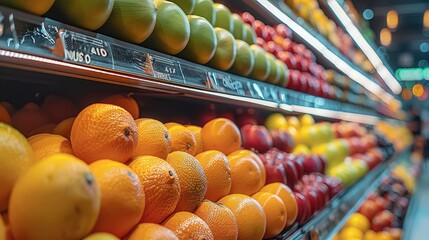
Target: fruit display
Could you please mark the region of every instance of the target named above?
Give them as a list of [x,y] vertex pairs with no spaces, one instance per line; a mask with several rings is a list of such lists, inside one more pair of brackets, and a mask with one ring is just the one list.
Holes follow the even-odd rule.
[[417,176],[415,173],[418,167],[402,163],[391,170],[391,175],[383,179],[378,187],[374,192],[370,194],[360,206],[357,212],[352,214],[346,222],[342,229],[337,233],[333,239],[343,240],[344,239],[392,239],[392,240],[401,239],[403,222],[410,202],[410,198],[413,193]]

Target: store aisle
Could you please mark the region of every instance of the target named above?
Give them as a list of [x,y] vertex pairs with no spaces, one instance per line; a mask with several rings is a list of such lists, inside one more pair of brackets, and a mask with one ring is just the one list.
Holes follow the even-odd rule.
[[423,167],[420,180],[417,187],[414,198],[415,198],[409,207],[410,207],[406,220],[404,227],[404,233],[403,240],[414,240],[429,239],[429,175],[429,164],[425,164],[427,165]]

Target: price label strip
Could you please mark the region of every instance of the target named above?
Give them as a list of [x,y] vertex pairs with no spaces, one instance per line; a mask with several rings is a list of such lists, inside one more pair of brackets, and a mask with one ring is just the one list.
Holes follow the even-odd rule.
[[217,85],[216,87],[213,81],[212,82],[213,77],[211,77],[212,73],[208,71],[204,68],[203,67],[199,68],[196,68],[195,65],[193,67],[190,63],[189,65],[185,64],[181,64],[181,68],[184,76],[186,76],[187,77],[183,80],[185,84],[195,86],[200,88],[209,89],[217,89]]
[[230,93],[235,95],[244,96],[245,96],[246,92],[244,88],[245,84],[239,80],[233,79],[232,80],[231,75],[223,73],[218,72],[217,74],[216,72],[216,78],[219,88],[218,90],[221,92]]

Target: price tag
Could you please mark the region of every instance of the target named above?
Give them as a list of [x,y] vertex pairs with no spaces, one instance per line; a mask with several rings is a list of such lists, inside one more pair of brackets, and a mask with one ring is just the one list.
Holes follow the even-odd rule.
[[64,60],[76,63],[83,64],[111,69],[113,66],[112,54],[111,52],[110,45],[106,42],[100,39],[86,35],[67,30],[62,31],[64,32],[59,31],[59,38],[62,38],[64,46]]
[[185,80],[184,78],[184,83],[188,85],[192,85],[198,87],[211,89],[215,89],[214,85],[211,78],[210,73],[205,68],[201,67],[202,68],[197,68],[193,65],[181,64],[181,68],[184,76],[186,76]]
[[231,78],[231,75],[219,72],[216,73],[216,78],[217,82],[219,85],[219,91],[223,92],[232,93],[235,95],[244,96],[245,96],[244,86],[245,84],[239,80]]
[[152,62],[153,72],[153,76],[158,79],[178,82],[183,83],[184,83],[184,78],[180,63],[176,60],[158,55],[157,54],[147,53],[146,58],[146,62]]

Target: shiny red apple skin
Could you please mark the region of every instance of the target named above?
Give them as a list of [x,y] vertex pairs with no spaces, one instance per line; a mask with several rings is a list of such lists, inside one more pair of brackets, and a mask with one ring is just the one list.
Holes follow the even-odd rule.
[[242,140],[242,144],[245,149],[254,149],[260,153],[264,153],[269,150],[272,146],[273,142],[270,134],[266,127],[261,125],[254,125],[246,124],[248,125],[244,125],[241,129]]

